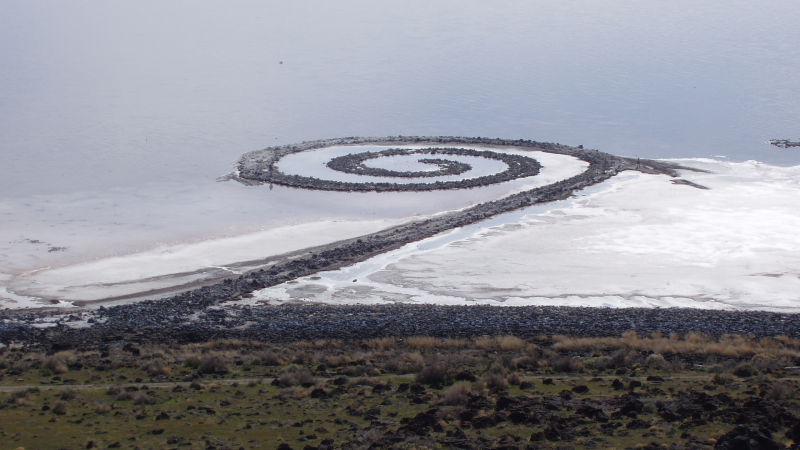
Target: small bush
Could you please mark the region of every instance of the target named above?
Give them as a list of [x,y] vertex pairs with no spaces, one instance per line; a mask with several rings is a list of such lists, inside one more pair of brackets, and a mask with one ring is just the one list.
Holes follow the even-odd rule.
[[403,353],[393,358],[391,358],[385,363],[383,367],[385,371],[392,372],[397,374],[418,373],[424,368],[424,358],[418,351],[413,353]]
[[306,352],[299,352],[292,357],[292,363],[302,365],[307,365],[315,363],[316,359],[312,353]]
[[512,370],[517,368],[518,363],[516,357],[515,359],[511,353],[505,353],[495,360],[496,363],[504,367]]
[[627,350],[623,349],[615,352],[611,355],[609,363],[610,367],[619,368],[631,368],[636,362],[636,356],[631,352]]
[[160,376],[158,375],[167,376],[171,376],[172,374],[171,370],[164,360],[158,359],[159,360],[152,361],[145,365],[145,369],[149,375],[154,376]]
[[54,373],[60,374],[68,372],[68,368],[65,364],[65,355],[62,353],[58,353],[44,358],[42,364],[42,368],[49,370]]
[[506,377],[498,373],[492,373],[487,376],[486,381],[487,386],[492,389],[499,388],[501,389],[507,387],[508,383]]
[[610,357],[606,356],[599,356],[594,358],[588,359],[585,364],[587,367],[592,368],[598,370],[604,370],[613,367],[612,361]]
[[440,383],[445,381],[447,372],[446,368],[438,365],[430,365],[425,367],[424,367],[416,377],[416,381],[419,383],[428,384]]
[[342,367],[347,365],[351,362],[353,362],[353,358],[348,355],[337,355],[335,356],[326,356],[324,360],[325,364],[330,367],[336,368],[338,367]]
[[310,383],[314,383],[315,379],[311,373],[307,368],[298,366],[290,366],[281,371],[277,379],[277,384],[283,388]]
[[68,401],[76,397],[76,392],[72,389],[65,389],[67,390],[62,390],[59,395],[59,398],[64,401]]
[[196,358],[187,358],[184,362],[184,366],[191,369],[195,370],[199,368],[201,364],[201,363],[200,359]]
[[32,405],[32,401],[30,396],[31,390],[26,388],[25,390],[15,391],[10,394],[4,403],[5,404],[12,404],[20,406],[28,406]]
[[732,374],[726,373],[715,373],[714,378],[713,376],[712,382],[719,385],[727,385],[733,383],[735,380]]
[[309,390],[296,387],[289,387],[287,388],[281,389],[280,394],[279,392],[278,397],[293,399],[302,399],[308,397],[309,393]]
[[778,364],[778,359],[775,355],[767,353],[759,353],[752,357],[751,364],[757,369],[762,369],[776,370],[781,368],[779,362]]
[[133,395],[133,399],[134,405],[152,405],[156,403],[155,399],[150,397],[143,393],[140,392]]
[[286,360],[282,358],[276,353],[272,351],[267,351],[265,352],[261,352],[256,355],[260,363],[265,366],[281,366],[286,364]]
[[785,381],[781,381],[772,385],[769,390],[766,394],[766,398],[776,401],[781,400],[791,399],[794,395],[794,388],[791,382]]
[[669,362],[666,361],[664,357],[660,354],[650,354],[645,361],[645,365],[650,368],[663,370],[668,368],[671,366]]
[[446,405],[466,405],[469,399],[468,396],[471,392],[470,384],[466,382],[462,382],[454,385],[445,392],[441,402]]
[[123,391],[118,394],[115,399],[118,401],[122,401],[131,400],[133,397],[133,392]]
[[516,373],[512,373],[506,378],[509,384],[515,386],[520,385],[521,381],[520,376]]
[[521,339],[517,337],[513,336],[500,336],[496,338],[499,348],[503,351],[518,351],[525,347],[525,342]]
[[566,358],[561,358],[554,362],[553,367],[556,372],[573,372],[578,371],[584,369],[584,365],[577,358],[573,358],[565,357]]
[[216,353],[214,354],[210,354],[203,356],[200,362],[199,370],[204,373],[223,374],[231,373],[232,371],[226,359],[220,354]]
[[733,371],[734,375],[744,378],[751,377],[757,375],[759,372],[752,364],[748,363],[742,363],[737,366]]
[[529,368],[537,368],[539,361],[537,357],[530,355],[524,356],[516,359],[514,364],[518,367],[523,366]]
[[122,387],[118,385],[117,386],[113,386],[109,387],[107,391],[106,390],[106,395],[117,395],[122,391]]
[[[26,405],[30,400],[30,394],[39,392],[39,388],[30,388],[11,392],[5,400],[4,404],[11,404]],[[0,408],[2,405],[0,403]]]
[[64,415],[67,413],[68,407],[66,402],[61,401],[57,401],[54,405],[51,410],[52,414],[59,415]]
[[106,414],[110,412],[111,411],[111,407],[107,404],[103,402],[97,402],[95,406],[94,411],[96,414]]

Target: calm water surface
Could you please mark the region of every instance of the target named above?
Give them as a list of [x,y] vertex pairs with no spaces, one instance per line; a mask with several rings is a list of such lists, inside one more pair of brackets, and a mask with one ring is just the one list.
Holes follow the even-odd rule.
[[237,2],[236,6],[218,2],[75,2],[1,0],[0,15],[0,197],[12,197],[136,186],[167,181],[206,183],[230,170],[230,165],[242,152],[278,144],[351,135],[458,135],[532,139],[586,146],[617,154],[647,157],[723,157],[738,161],[752,159],[779,165],[800,165],[800,150],[777,149],[764,144],[769,138],[800,138],[800,3],[793,0],[765,2],[715,1],[403,2]]
[[[800,139],[800,3],[794,0],[764,2],[671,0],[667,1],[386,2],[348,1],[245,2],[145,1],[135,2],[0,0],[0,287],[11,274],[155,248],[158,244],[196,241],[252,232],[280,224],[327,219],[351,220],[393,218],[457,208],[490,198],[509,187],[491,186],[459,195],[422,193],[388,196],[303,192],[283,188],[251,187],[215,182],[243,152],[281,144],[343,136],[450,135],[533,139],[595,148],[615,154],[655,158],[703,157],[734,161],[755,160],[778,165],[800,165],[800,149],[778,149],[765,144],[771,138]],[[321,162],[313,162],[312,174],[323,169]],[[314,161],[314,155],[304,155],[297,162]]]

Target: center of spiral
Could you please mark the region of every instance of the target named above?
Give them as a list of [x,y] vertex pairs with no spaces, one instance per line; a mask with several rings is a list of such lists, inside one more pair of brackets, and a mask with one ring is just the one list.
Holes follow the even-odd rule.
[[390,149],[378,152],[365,152],[354,154],[350,154],[334,158],[326,164],[328,168],[341,172],[362,175],[381,177],[416,178],[447,176],[459,175],[472,170],[472,166],[462,162],[439,158],[423,158],[418,160],[419,163],[438,166],[438,170],[414,171],[398,171],[366,166],[364,162],[372,159],[402,155],[449,153],[434,149]]

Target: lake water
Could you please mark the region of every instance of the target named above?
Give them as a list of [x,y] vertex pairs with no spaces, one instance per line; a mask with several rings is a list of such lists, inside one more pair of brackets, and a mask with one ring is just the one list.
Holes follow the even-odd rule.
[[[774,138],[800,139],[800,4],[793,0],[759,3],[740,1],[598,2],[588,1],[546,2],[324,2],[320,1],[211,3],[144,1],[126,4],[92,1],[0,1],[0,275],[149,249],[159,245],[250,233],[277,224],[324,219],[397,219],[397,211],[355,204],[330,212],[324,196],[297,203],[298,193],[260,203],[268,191],[214,182],[244,152],[275,145],[343,136],[450,135],[532,139],[595,148],[614,154],[654,158],[714,158],[724,161],[756,160],[780,166],[800,165],[800,150],[774,148],[765,142]],[[446,207],[463,207],[482,199],[480,193]],[[426,204],[415,213],[432,213],[438,206]],[[426,203],[431,197],[407,202]]]
[[597,148],[611,153],[647,157],[707,157],[719,154],[736,161],[752,159],[780,165],[800,165],[800,151],[773,148],[764,143],[770,138],[800,138],[800,4],[792,0],[758,3],[732,0],[648,2],[627,1],[435,2],[414,1],[391,5],[372,2],[238,2],[236,6],[212,2],[65,2],[35,1],[0,3],[0,197],[58,193],[175,180],[214,181],[243,152],[272,145],[343,136],[454,135],[533,139]]

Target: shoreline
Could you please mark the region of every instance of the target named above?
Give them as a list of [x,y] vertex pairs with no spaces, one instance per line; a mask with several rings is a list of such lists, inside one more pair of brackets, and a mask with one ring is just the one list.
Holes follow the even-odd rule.
[[[567,198],[576,191],[609,179],[626,170],[677,177],[676,169],[698,170],[670,163],[619,157],[594,150],[528,141],[510,141],[476,138],[400,138],[353,138],[319,141],[277,148],[288,152],[318,148],[323,145],[357,145],[376,143],[446,144],[450,143],[513,147],[518,150],[530,150],[569,155],[590,163],[589,167],[581,174],[552,184],[521,192],[453,212],[403,224],[371,234],[301,251],[269,266],[167,298],[101,308],[89,313],[91,319],[75,331],[64,325],[37,330],[32,324],[44,318],[62,316],[78,317],[87,313],[56,308],[36,311],[20,310],[1,314],[0,341],[9,344],[13,341],[45,346],[47,341],[56,347],[71,334],[86,336],[82,340],[105,339],[134,328],[172,334],[172,340],[207,340],[218,334],[226,335],[237,334],[275,338],[270,334],[250,327],[235,331],[227,325],[205,327],[199,323],[217,315],[218,305],[227,301],[251,297],[254,291],[320,272],[338,269],[437,234],[532,205],[548,203]],[[508,327],[490,319],[486,327],[467,325],[454,328],[446,333],[486,333],[501,332]],[[427,305],[399,305],[413,317],[419,314],[428,314]],[[423,328],[410,330],[395,329],[393,333],[436,334],[436,329]],[[314,334],[312,322],[300,335]],[[260,306],[261,311],[278,311],[280,307]],[[332,308],[354,308],[356,312],[360,306],[325,306]],[[558,325],[553,328],[566,332],[571,328]],[[244,155],[243,160],[253,157],[258,151]],[[529,312],[543,309],[535,307],[525,307]],[[796,316],[776,313],[762,313],[790,317]],[[517,308],[495,308],[507,312]],[[753,314],[749,312],[736,312],[731,314]],[[441,319],[449,323],[446,313]],[[277,159],[266,157],[271,163]],[[289,308],[315,308],[309,306]],[[348,333],[340,329],[335,333]],[[363,308],[388,308],[371,306]],[[248,325],[240,322],[237,327]],[[613,332],[606,328],[603,333]]]
[[392,337],[432,336],[442,338],[464,338],[488,335],[512,335],[528,339],[540,336],[566,335],[578,337],[598,337],[619,336],[628,330],[644,336],[660,331],[663,335],[697,333],[718,338],[729,333],[757,338],[781,336],[800,338],[800,314],[757,311],[727,311],[680,308],[609,308],[541,306],[501,307],[489,306],[395,305],[328,305],[314,304],[248,307],[181,302],[171,299],[158,302],[147,302],[74,313],[46,328],[34,327],[32,323],[55,317],[44,312],[23,314],[18,317],[0,316],[0,341],[5,347],[16,346],[47,351],[75,350],[88,351],[119,341],[143,343],[175,344],[198,343],[213,340],[233,340],[281,343],[327,339],[352,340]]

